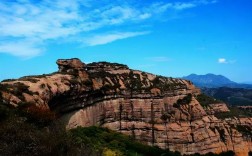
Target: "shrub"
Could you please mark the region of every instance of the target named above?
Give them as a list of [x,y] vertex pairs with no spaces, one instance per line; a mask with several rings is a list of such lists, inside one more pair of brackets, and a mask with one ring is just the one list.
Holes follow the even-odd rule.
[[0,91],[8,91],[8,86],[10,85],[4,84],[0,84]]
[[161,114],[163,115],[159,118],[163,121],[166,122],[168,120],[169,116],[166,112],[165,114]]
[[122,156],[123,154],[119,151],[109,149],[105,148],[103,151],[102,155],[105,156]]
[[25,77],[20,78],[20,80],[24,81],[28,81],[33,83],[37,83],[39,80],[29,76]]
[[5,105],[0,102],[0,122],[6,120],[9,116],[9,112],[10,114],[9,109],[6,105]]
[[248,111],[240,109],[234,106],[235,107],[229,107],[229,110],[231,111],[227,112],[221,112],[213,114],[218,118],[221,119],[229,118],[238,117],[252,117],[252,113]]
[[236,129],[241,133],[244,135],[252,136],[252,127],[251,127],[244,125],[237,125]]
[[209,107],[209,104],[222,103],[222,101],[215,99],[212,97],[208,96],[205,94],[199,94],[196,98],[199,103],[204,107]]
[[178,108],[182,105],[185,105],[190,103],[192,99],[192,94],[187,94],[187,96],[186,96],[182,99],[178,99],[176,103],[173,104],[173,107]]
[[46,108],[42,108],[38,107],[34,104],[26,102],[22,102],[24,103],[19,103],[17,113],[18,114],[21,116],[26,118],[28,122],[32,123],[37,126],[39,127],[43,127],[47,126],[51,123],[56,119],[56,114],[48,109]]
[[39,129],[32,124],[26,122],[24,118],[15,115],[0,124],[0,151],[0,155],[57,155],[65,155],[70,149],[71,141],[64,130],[57,129],[57,131],[52,129]]
[[28,90],[29,86],[27,86],[24,84],[20,82],[17,82],[12,85],[6,84],[0,84],[0,90],[1,90],[12,93],[13,94],[19,98],[21,100],[25,100],[23,94],[24,93],[31,94],[29,95],[38,94],[33,92],[32,93],[29,89]]
[[6,79],[1,82],[9,82],[17,80],[15,79]]
[[125,86],[129,89],[130,89],[132,95],[133,91],[140,91],[142,88],[142,83],[140,77],[140,75],[138,74],[134,74],[133,71],[130,71],[126,79],[126,83]]
[[161,149],[157,147],[153,147],[145,145],[139,142],[135,141],[130,137],[108,129],[104,128],[94,127],[90,127],[84,128],[78,127],[78,128],[70,130],[72,136],[77,144],[78,145],[84,144],[87,145],[92,145],[92,148],[99,151],[109,149],[108,153],[114,153],[112,154],[118,153],[124,155],[144,155],[148,156],[163,155],[167,154],[168,155],[174,155],[174,153]]
[[87,80],[82,83],[87,86],[92,86],[93,84],[94,83],[90,80]]

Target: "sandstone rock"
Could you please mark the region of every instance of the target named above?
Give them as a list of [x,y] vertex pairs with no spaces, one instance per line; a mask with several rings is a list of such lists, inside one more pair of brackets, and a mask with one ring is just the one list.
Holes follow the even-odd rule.
[[57,60],[57,62],[55,63],[57,63],[59,68],[59,72],[66,72],[73,71],[75,69],[83,69],[86,65],[79,60],[80,59],[75,58],[73,59],[61,59]]
[[214,104],[210,104],[211,109],[216,113],[225,112],[229,112],[230,111],[225,103],[218,103]]
[[[67,129],[74,128],[78,126],[86,126],[97,125],[107,127],[125,134],[130,135],[143,142],[150,145],[156,145],[162,148],[168,148],[172,151],[179,151],[183,154],[190,154],[197,153],[204,154],[210,152],[219,153],[224,151],[233,150],[237,155],[241,156],[246,154],[252,150],[251,137],[239,131],[237,127],[242,126],[252,127],[252,118],[235,118],[227,120],[222,120],[218,119],[213,115],[208,115],[194,96],[200,94],[200,90],[193,85],[190,81],[180,79],[168,78],[129,69],[127,66],[115,63],[111,64],[106,62],[86,64],[82,63],[79,59],[69,59],[65,60],[58,60],[59,72],[55,74],[31,77],[0,83],[4,86],[8,86],[6,90],[0,90],[3,96],[3,100],[17,107],[22,102],[32,102],[38,106],[53,110],[61,114],[61,119],[66,125]],[[193,95],[189,102],[180,104],[174,107],[174,104],[188,95]],[[223,103],[218,105],[212,105],[213,110],[222,112],[227,110]],[[25,88],[21,95],[14,91],[17,83]]]

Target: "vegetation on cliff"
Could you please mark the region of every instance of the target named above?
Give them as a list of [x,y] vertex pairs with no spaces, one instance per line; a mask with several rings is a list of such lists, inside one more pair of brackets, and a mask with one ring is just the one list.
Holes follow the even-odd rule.
[[239,117],[252,117],[252,112],[248,111],[235,107],[231,107],[233,106],[229,107],[230,112],[229,110],[229,112],[225,112],[215,113],[215,116],[220,119],[230,118]]
[[219,88],[203,88],[202,90],[204,93],[217,99],[219,99],[225,102],[230,105],[237,106],[244,106],[246,105],[251,106],[252,104],[252,89],[236,88],[221,87]]
[[192,94],[189,94],[182,99],[178,99],[176,103],[173,104],[173,107],[178,108],[182,106],[183,105],[187,105],[191,102],[192,98]]
[[[252,112],[250,111],[244,110],[246,109],[241,109],[235,106],[229,105],[228,106],[228,107],[230,111],[224,112],[215,112],[214,114],[217,118],[221,119],[237,117],[252,117]],[[202,108],[206,108],[210,107],[210,104],[213,104],[224,103],[223,101],[216,99],[203,93],[204,94],[198,94],[200,95],[196,96],[197,101],[204,107]]]
[[215,99],[214,98],[209,96],[205,94],[198,94],[200,95],[196,96],[197,101],[204,107],[209,107],[209,104],[222,103],[222,101]]

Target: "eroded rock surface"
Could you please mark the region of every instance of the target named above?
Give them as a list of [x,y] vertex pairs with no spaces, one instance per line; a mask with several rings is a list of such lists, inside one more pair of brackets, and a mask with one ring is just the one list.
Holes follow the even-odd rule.
[[[218,119],[213,115],[209,115],[195,98],[196,95],[200,94],[200,90],[193,85],[190,81],[159,76],[143,72],[130,69],[125,65],[103,62],[87,64],[82,63],[79,59],[68,59],[66,60],[58,60],[59,71],[55,73],[47,75],[25,77],[15,80],[5,81],[0,84],[1,99],[14,106],[27,102],[33,103],[39,107],[52,110],[61,114],[61,118],[66,124],[67,128],[73,128],[79,126],[85,126],[98,125],[110,128],[132,136],[146,144],[152,145],[156,145],[162,148],[168,148],[173,151],[178,151],[184,154],[188,154],[199,153],[204,154],[209,152],[218,153],[225,151],[232,150],[238,155],[243,156],[247,155],[249,151],[252,151],[251,136],[247,131],[251,131],[252,123],[252,118],[236,118],[224,120]],[[222,105],[213,105],[212,107],[215,111],[225,112],[229,109]]]
[[226,104],[224,103],[217,103],[215,104],[210,104],[210,106],[213,112],[214,111],[216,113],[225,112],[229,112],[230,111]]

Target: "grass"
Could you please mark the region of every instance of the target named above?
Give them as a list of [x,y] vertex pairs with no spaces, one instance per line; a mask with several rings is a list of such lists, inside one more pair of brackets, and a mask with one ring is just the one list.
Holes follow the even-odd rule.
[[164,150],[157,147],[154,147],[148,146],[136,141],[132,138],[128,136],[122,134],[108,129],[106,128],[96,127],[92,126],[94,127],[89,127],[85,128],[79,127],[70,131],[75,141],[78,145],[83,145],[88,144],[94,150],[99,151],[103,151],[103,152],[109,149],[112,153],[114,153],[118,155],[125,155],[129,156],[138,155],[148,156],[161,155],[180,155],[177,153],[175,153]]

